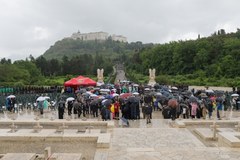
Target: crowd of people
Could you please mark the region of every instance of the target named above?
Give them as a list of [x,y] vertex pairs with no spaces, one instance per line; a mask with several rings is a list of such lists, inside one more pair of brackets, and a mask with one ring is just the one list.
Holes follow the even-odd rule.
[[[232,109],[238,110],[240,105],[239,100],[239,95],[237,94],[220,91],[202,90],[195,91],[195,90],[189,91],[186,87],[182,88],[163,86],[158,85],[153,87],[134,84],[127,85],[110,86],[105,86],[105,88],[94,88],[79,90],[75,92],[75,96],[70,100],[66,100],[64,108],[67,108],[68,117],[74,115],[75,118],[87,117],[85,115],[92,115],[92,117],[96,117],[100,116],[104,121],[113,119],[118,120],[122,118],[129,120],[137,120],[141,118],[146,118],[146,123],[151,123],[152,115],[152,111],[160,111],[165,119],[189,118],[195,119],[199,118],[206,119],[212,119],[213,113],[215,111],[219,121],[222,117],[220,112],[221,110]],[[59,118],[63,118],[64,111],[59,102]]]
[[[128,120],[138,120],[142,118],[146,119],[146,124],[151,123],[152,116],[152,112],[159,112],[166,119],[170,119],[174,120],[178,118],[183,118],[185,119],[190,118],[195,119],[199,118],[206,119],[213,119],[213,112],[216,111],[217,118],[220,120],[222,117],[220,110],[240,110],[240,101],[238,92],[230,92],[207,90],[191,90],[190,92],[186,86],[171,87],[163,85],[147,86],[130,83],[122,83],[124,84],[112,85],[103,85],[99,87],[90,87],[80,88],[69,93],[56,94],[50,95],[54,93],[43,95],[39,97],[34,96],[34,107],[28,107],[40,112],[40,114],[44,114],[44,110],[58,110],[58,118],[62,119],[65,117],[74,118],[76,119],[86,117],[100,118],[104,121],[111,120],[122,120],[128,124]],[[7,97],[6,101],[7,111],[14,112],[16,101],[16,97]],[[66,91],[70,91],[66,87]]]

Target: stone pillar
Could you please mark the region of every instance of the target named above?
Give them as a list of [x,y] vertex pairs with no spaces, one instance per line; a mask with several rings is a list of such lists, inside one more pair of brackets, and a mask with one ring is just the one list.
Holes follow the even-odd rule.
[[100,85],[99,86],[102,84],[104,84],[104,79],[103,72],[104,74],[104,69],[97,69],[97,75],[98,81],[96,82]]
[[149,81],[148,85],[154,86],[156,83],[155,78],[155,74],[156,70],[154,69],[149,69]]

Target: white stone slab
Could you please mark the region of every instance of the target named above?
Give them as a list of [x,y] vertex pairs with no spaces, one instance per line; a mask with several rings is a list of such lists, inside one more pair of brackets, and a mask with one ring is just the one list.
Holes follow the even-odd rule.
[[97,150],[94,157],[94,160],[107,160],[108,158],[108,151],[101,151]]
[[127,152],[153,152],[156,150],[153,148],[127,148]]
[[219,139],[219,143],[221,146],[225,146],[226,145],[230,147],[235,147],[239,148],[240,146],[240,141],[239,136],[240,138],[240,133],[238,132],[219,132],[218,135]]
[[36,154],[34,153],[8,153],[2,158],[0,159],[3,160],[35,160],[36,156]]
[[97,148],[109,148],[110,146],[111,138],[111,134],[110,133],[106,133],[104,134],[99,134],[97,142]]
[[85,132],[85,134],[99,134],[101,133],[101,130],[99,129],[90,129],[90,133],[89,133],[89,129],[88,128]]
[[214,136],[213,138],[213,131],[211,129],[207,128],[197,128],[193,130],[195,131],[194,132],[199,135],[202,139],[207,140],[213,140]]
[[81,160],[81,158],[82,154],[68,153],[54,153],[49,159],[49,160],[53,159],[60,160]]
[[235,130],[231,128],[217,128],[217,131],[222,132],[235,132]]

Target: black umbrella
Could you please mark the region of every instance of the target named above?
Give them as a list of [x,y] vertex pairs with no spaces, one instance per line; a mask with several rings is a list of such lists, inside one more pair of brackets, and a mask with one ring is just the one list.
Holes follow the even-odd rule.
[[154,87],[156,90],[161,88],[160,87],[160,86],[157,82],[154,86]]
[[171,96],[170,95],[170,93],[166,91],[161,91],[162,95],[166,96],[167,97]]
[[217,97],[216,100],[216,102],[222,103],[224,101],[222,97]]
[[192,94],[192,92],[190,91],[185,91],[187,92],[182,92],[182,95],[190,97]]
[[192,102],[196,102],[197,104],[198,100],[197,97],[193,96],[192,95],[189,99],[190,104]]
[[82,94],[87,92],[88,91],[84,88],[82,89],[80,89],[79,92],[80,93]]
[[99,99],[94,99],[96,100],[91,101],[91,105],[95,105],[99,103]]
[[168,102],[168,98],[166,96],[162,95],[157,97],[157,101],[161,103],[162,104],[166,104]]
[[108,99],[103,101],[103,105],[107,106],[107,107],[111,105],[112,104],[112,100]]
[[128,102],[132,103],[136,103],[140,101],[141,100],[137,97],[132,96],[128,98]]

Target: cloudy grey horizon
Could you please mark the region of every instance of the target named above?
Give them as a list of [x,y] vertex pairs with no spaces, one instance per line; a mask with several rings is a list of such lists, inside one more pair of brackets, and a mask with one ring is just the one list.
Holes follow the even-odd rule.
[[57,41],[70,36],[75,32],[79,31],[83,33],[103,31],[108,33],[126,36],[129,42],[133,42],[140,41],[144,43],[167,43],[171,41],[185,40],[192,39],[196,39],[199,33],[203,37],[209,36],[216,31],[223,28],[227,33],[234,32],[240,27],[240,16],[238,6],[240,6],[240,1],[236,0],[144,0],[54,0],[0,0],[0,58],[8,58],[13,60],[24,59],[31,54],[36,58],[41,55]]

